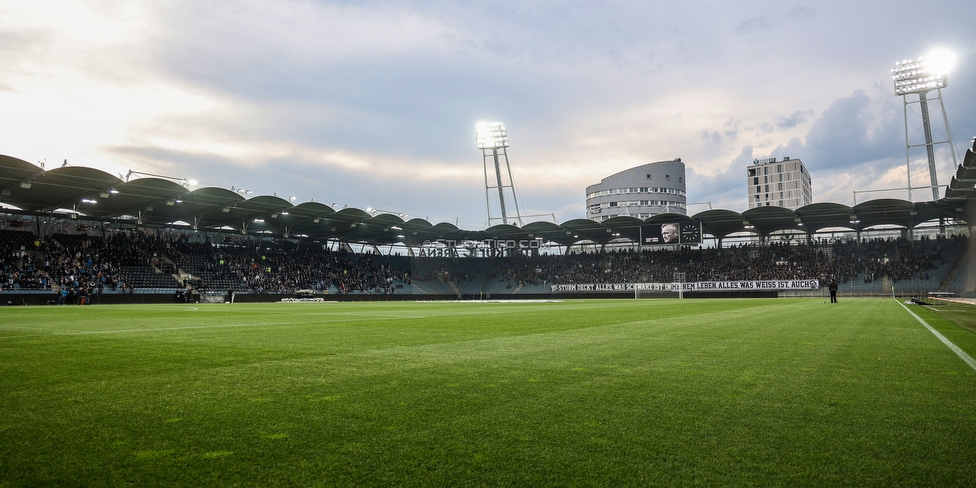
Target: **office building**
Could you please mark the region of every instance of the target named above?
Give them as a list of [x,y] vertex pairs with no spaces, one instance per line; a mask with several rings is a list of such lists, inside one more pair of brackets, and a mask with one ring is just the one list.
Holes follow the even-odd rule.
[[775,158],[756,160],[747,169],[748,209],[763,206],[776,206],[788,208],[793,210],[812,203],[812,187],[810,175],[800,160],[784,157],[780,162]]

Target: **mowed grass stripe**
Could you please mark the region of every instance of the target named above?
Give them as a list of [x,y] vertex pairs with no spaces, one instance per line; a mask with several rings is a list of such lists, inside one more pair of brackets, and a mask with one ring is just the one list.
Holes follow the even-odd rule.
[[[3,410],[0,479],[36,484],[79,479],[84,484],[321,484],[332,485],[530,484],[677,485],[700,484],[957,484],[973,478],[966,456],[974,447],[974,374],[892,300],[846,300],[834,306],[814,300],[775,300],[631,300],[499,305],[478,312],[468,304],[343,304],[336,312],[406,316],[402,321],[364,319],[338,323],[313,305],[287,309],[279,305],[218,308],[201,322],[307,317],[308,323],[277,327],[206,329],[103,336],[44,336],[0,346]],[[112,318],[149,325],[191,319],[180,312],[140,317],[137,310],[103,310],[98,327],[113,327]],[[21,327],[4,319],[0,334]],[[60,328],[54,316],[47,327]]]

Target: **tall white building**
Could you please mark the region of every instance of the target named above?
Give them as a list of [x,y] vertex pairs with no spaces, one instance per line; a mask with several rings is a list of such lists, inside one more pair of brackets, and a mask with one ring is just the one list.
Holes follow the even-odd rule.
[[810,175],[800,160],[784,157],[780,162],[775,158],[756,160],[747,170],[748,208],[753,208],[763,206],[776,206],[788,208],[793,210],[812,203],[812,187]]
[[626,170],[604,178],[600,183],[586,187],[586,217],[591,220],[602,221],[618,216],[628,216],[643,219],[662,213],[686,214],[686,195],[685,164],[678,158],[674,160],[649,163]]

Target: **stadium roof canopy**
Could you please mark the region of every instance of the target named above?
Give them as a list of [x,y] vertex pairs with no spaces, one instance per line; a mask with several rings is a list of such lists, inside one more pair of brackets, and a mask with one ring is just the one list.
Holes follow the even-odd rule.
[[976,178],[976,144],[967,152],[942,199],[928,202],[911,202],[894,199],[871,200],[852,207],[835,203],[816,203],[793,210],[780,207],[757,207],[741,213],[722,209],[706,210],[695,215],[661,214],[645,220],[621,216],[598,222],[586,219],[574,219],[562,223],[534,222],[522,226],[498,225],[482,230],[463,230],[449,223],[434,224],[422,219],[403,220],[400,216],[389,214],[374,215],[358,208],[336,209],[314,201],[296,204],[278,197],[265,195],[246,198],[237,192],[217,187],[200,188],[191,191],[183,181],[158,177],[141,177],[128,181],[93,168],[68,166],[47,170],[13,157],[0,155],[0,208],[9,213],[208,231],[231,231],[244,234],[291,238],[330,239],[376,245],[400,243],[415,247],[432,241],[539,240],[568,246],[581,242],[603,243],[638,241],[644,225],[686,221],[700,221],[705,235],[720,239],[732,235],[767,235],[784,231],[801,231],[811,235],[829,228],[857,231],[879,226],[894,226],[911,229],[923,223],[941,219],[968,220],[964,209],[974,207]]

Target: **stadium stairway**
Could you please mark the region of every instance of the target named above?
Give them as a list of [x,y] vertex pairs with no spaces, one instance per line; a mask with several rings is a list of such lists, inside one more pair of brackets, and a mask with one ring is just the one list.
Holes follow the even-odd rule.
[[[411,294],[419,294],[423,295],[432,294],[427,290],[426,290],[422,284],[415,280],[410,283],[410,289],[414,292]],[[407,288],[405,286],[405,291]]]
[[454,293],[459,297],[457,298],[461,298],[462,294],[462,293],[460,289],[454,281],[448,281],[447,283],[451,288]]
[[490,266],[486,266],[486,258],[466,258],[458,262],[455,271],[455,276],[464,276],[457,284],[463,293],[472,296],[481,296],[484,292],[485,283],[489,270]]
[[951,274],[940,287],[938,291],[948,291],[953,292],[962,297],[976,297],[976,252],[971,248],[961,252],[958,261],[954,266]]
[[946,256],[945,263],[937,268],[941,271],[938,275],[940,279],[939,291],[962,291],[964,288],[960,282],[957,287],[956,279],[960,274],[965,275],[972,270],[972,262],[967,262],[970,253],[966,253],[965,242],[952,240],[944,251]]
[[506,280],[494,279],[490,279],[485,283],[484,292],[485,294],[490,296],[501,295],[509,295],[513,294],[513,289],[515,288],[512,283]]

